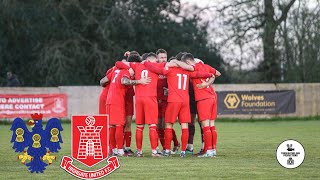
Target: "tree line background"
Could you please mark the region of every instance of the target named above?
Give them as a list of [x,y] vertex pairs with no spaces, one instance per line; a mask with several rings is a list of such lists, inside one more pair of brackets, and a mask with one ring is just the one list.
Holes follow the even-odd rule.
[[[215,23],[200,14],[206,9],[195,6],[182,7],[180,0],[72,0],[65,1],[55,0],[0,0],[0,77],[0,84],[5,85],[5,73],[10,70],[17,75],[24,86],[94,85],[98,85],[99,80],[104,76],[106,70],[114,65],[115,60],[127,50],[135,50],[141,53],[155,51],[159,48],[167,49],[168,58],[182,51],[190,52],[207,63],[221,71],[223,75],[216,83],[296,82],[318,82],[320,67],[320,31],[319,8],[313,9],[308,8],[306,1],[301,0],[281,1],[259,0],[236,0],[227,2],[221,7],[207,7],[207,11],[214,12],[221,20],[219,27],[225,32],[220,36],[225,39],[219,43],[215,43],[210,36],[217,28],[212,29],[210,25]],[[224,57],[221,47],[228,47],[229,42],[245,48],[245,44],[259,38],[258,44],[261,48],[257,53],[263,53],[263,58],[256,67],[242,69],[243,64],[248,63],[246,59],[237,57],[230,59]],[[299,1],[299,6],[293,5]]]

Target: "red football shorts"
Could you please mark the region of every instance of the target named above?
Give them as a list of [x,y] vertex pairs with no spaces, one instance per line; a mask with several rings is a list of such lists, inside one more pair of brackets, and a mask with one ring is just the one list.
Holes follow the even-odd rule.
[[126,98],[125,107],[126,116],[133,116],[134,112],[134,106],[133,97],[129,98]]
[[158,122],[158,107],[157,98],[155,97],[138,97],[140,96],[136,97],[136,124],[157,124]]
[[211,98],[207,99],[201,100],[197,102],[197,106],[199,121],[210,120],[215,120],[217,117],[217,103],[216,98]]
[[165,116],[165,114],[167,106],[167,101],[163,100],[159,100],[158,103],[158,118],[164,118]]
[[107,104],[107,113],[109,116],[109,124],[112,125],[125,125],[125,110],[124,105],[112,104]]
[[191,118],[190,111],[189,102],[168,102],[165,114],[165,122],[168,123],[172,123],[172,124],[176,122],[176,118],[178,117],[179,123],[189,123],[191,122]]

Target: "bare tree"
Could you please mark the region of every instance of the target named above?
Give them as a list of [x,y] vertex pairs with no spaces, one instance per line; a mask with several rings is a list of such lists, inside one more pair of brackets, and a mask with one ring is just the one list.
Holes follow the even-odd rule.
[[319,81],[320,73],[320,21],[319,17],[320,13],[320,1],[315,2],[315,4],[311,7],[307,0],[301,0],[298,7],[293,8],[292,13],[288,15],[288,19],[280,26],[278,42],[277,42],[282,49],[281,54],[281,59],[283,63],[284,76],[284,80],[288,82],[292,81],[297,82],[315,82]]
[[263,55],[263,59],[258,68],[261,73],[260,81],[265,82],[276,82],[280,81],[280,64],[275,42],[277,30],[278,30],[280,25],[286,20],[289,12],[296,0],[230,0],[218,5],[216,9],[219,14],[223,32],[226,37],[221,43],[228,44],[229,41],[233,43],[241,41],[243,46],[248,43],[262,43]]

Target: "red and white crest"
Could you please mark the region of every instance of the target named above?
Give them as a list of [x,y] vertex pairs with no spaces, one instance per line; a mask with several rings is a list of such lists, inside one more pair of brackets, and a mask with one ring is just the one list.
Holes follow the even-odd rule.
[[71,145],[72,151],[72,157],[88,167],[91,167],[108,158],[108,144],[109,140],[108,121],[109,120],[107,115],[86,116],[84,115],[82,116],[72,116],[72,147]]

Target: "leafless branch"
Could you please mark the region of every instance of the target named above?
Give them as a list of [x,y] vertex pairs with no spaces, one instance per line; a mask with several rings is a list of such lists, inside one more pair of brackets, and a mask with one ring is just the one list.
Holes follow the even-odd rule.
[[216,10],[221,13],[222,12],[230,8],[233,8],[243,4],[254,2],[256,0],[237,0],[239,1],[235,1],[235,3],[228,5],[225,6],[220,9]]
[[283,22],[287,17],[287,15],[292,6],[295,2],[297,0],[291,0],[288,4],[288,5],[283,8],[281,17],[277,20],[276,21],[277,24],[279,24]]

